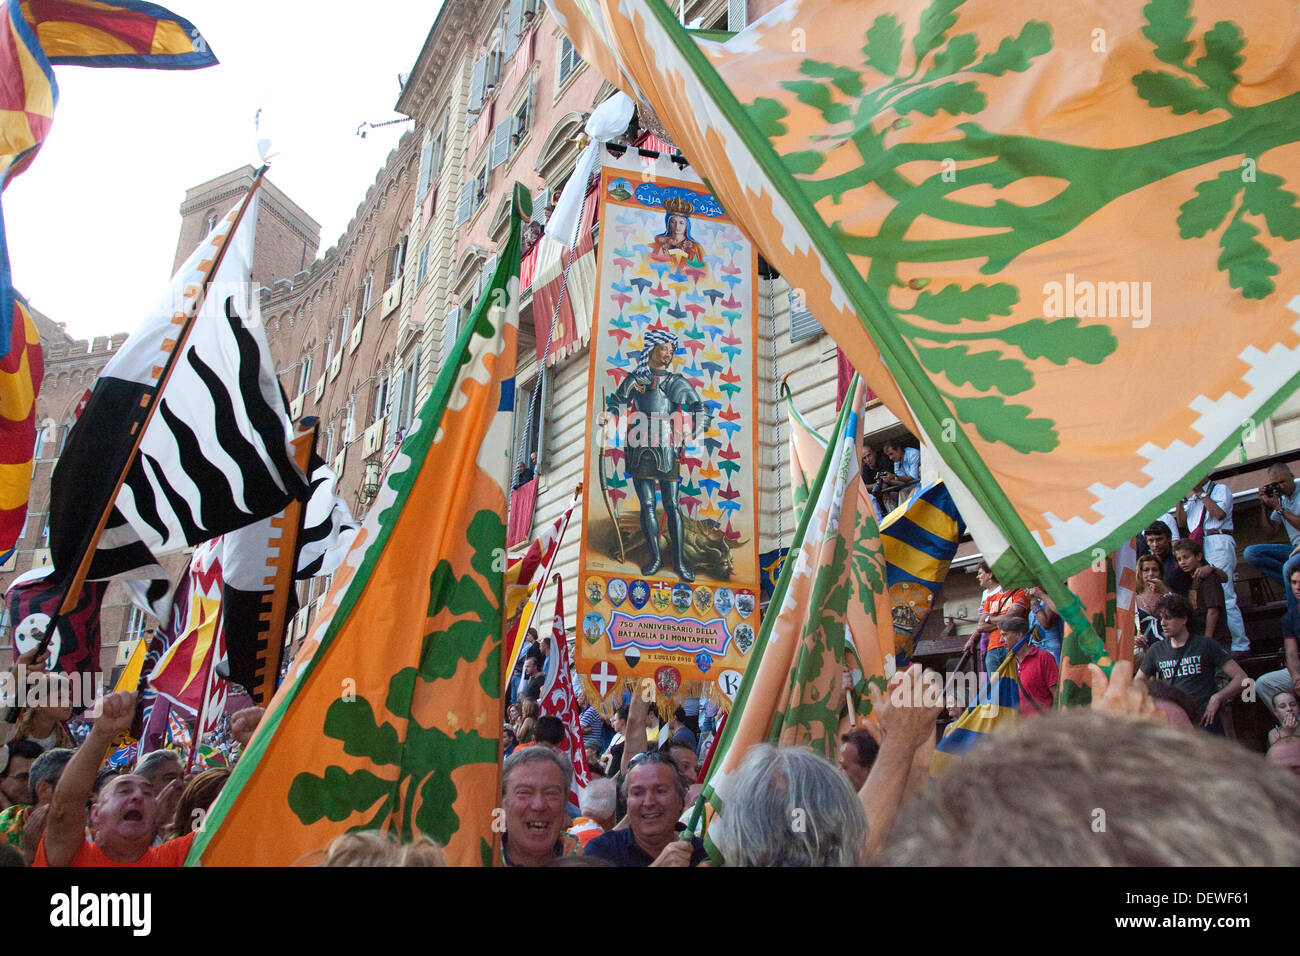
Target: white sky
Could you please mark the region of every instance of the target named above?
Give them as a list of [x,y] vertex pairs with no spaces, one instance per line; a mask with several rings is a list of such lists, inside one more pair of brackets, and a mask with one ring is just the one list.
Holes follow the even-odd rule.
[[[166,287],[176,249],[180,205],[187,189],[248,163],[258,165],[257,138],[273,140],[269,179],[321,224],[321,253],[337,241],[384,161],[411,122],[368,132],[364,141],[354,134],[359,123],[397,118],[398,73],[410,72],[442,0],[370,0],[363,4],[324,0],[303,3],[284,0],[162,0],[164,6],[196,25],[215,52],[220,65],[195,71],[54,67],[60,93],[51,131],[33,164],[3,192],[3,207],[14,285],[31,303],[78,338],[132,330]],[[254,131],[254,115],[262,109],[260,133]]]

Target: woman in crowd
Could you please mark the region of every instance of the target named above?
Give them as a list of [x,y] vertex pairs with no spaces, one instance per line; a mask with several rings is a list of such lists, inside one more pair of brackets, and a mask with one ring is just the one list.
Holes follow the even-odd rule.
[[1170,588],[1163,582],[1161,561],[1153,555],[1147,554],[1138,559],[1137,572],[1141,588],[1135,600],[1136,625],[1135,648],[1135,659],[1139,663],[1142,655],[1149,646],[1165,638],[1160,626],[1157,604],[1162,597],[1170,592]]
[[208,810],[216,800],[230,775],[231,771],[227,768],[212,768],[199,773],[186,783],[169,826],[163,834],[164,840],[176,839],[202,827]]
[[1272,747],[1279,739],[1300,737],[1300,705],[1295,694],[1290,691],[1281,691],[1273,697],[1274,710],[1278,720],[1278,725],[1269,731],[1267,738],[1267,746]]
[[520,707],[521,717],[515,727],[515,734],[518,744],[533,743],[537,719],[539,715],[539,707],[537,701],[530,699],[525,699]]
[[602,769],[606,776],[616,775],[620,769],[626,736],[627,723],[629,712],[629,706],[625,704],[617,709],[612,723],[615,733],[601,760]]

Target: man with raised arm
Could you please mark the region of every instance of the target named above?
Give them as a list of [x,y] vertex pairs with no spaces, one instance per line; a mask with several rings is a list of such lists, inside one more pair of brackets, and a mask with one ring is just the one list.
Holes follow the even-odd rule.
[[103,756],[118,734],[128,730],[134,717],[136,693],[116,692],[103,699],[101,714],[95,721],[88,737],[65,767],[51,800],[45,833],[37,849],[34,866],[182,866],[194,837],[194,832],[153,847],[158,806],[150,782],[135,774],[116,776],[105,783],[89,812],[93,840],[86,837],[86,809]]

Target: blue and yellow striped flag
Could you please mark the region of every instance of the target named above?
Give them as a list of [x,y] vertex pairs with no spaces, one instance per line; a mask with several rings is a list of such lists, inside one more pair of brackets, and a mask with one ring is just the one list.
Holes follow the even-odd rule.
[[971,748],[995,733],[1001,733],[1018,722],[1020,711],[1020,691],[1018,679],[1018,663],[1014,653],[1008,653],[988,684],[981,689],[975,700],[948,730],[938,744],[931,765],[931,777],[938,778],[945,774],[952,763],[966,754]]
[[932,481],[918,489],[911,498],[881,520],[880,529],[886,566],[887,588],[893,604],[894,653],[896,668],[905,669],[911,662],[915,645],[945,579],[964,528],[964,523],[951,496],[942,481]]

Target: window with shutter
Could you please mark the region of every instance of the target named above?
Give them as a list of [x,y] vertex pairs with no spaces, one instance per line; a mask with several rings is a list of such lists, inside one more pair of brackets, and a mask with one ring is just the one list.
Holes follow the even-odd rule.
[[789,293],[790,321],[790,342],[796,342],[816,336],[825,332],[810,310],[805,307],[800,298],[792,288]]
[[739,32],[747,27],[747,0],[728,0],[727,19],[727,29],[732,32]]
[[480,272],[479,295],[481,295],[483,290],[489,283],[498,261],[498,256],[493,253],[485,262]]
[[550,193],[549,188],[543,188],[540,193],[533,197],[533,213],[531,221],[540,224],[544,226],[546,222],[546,208],[549,203]]
[[419,256],[417,271],[417,287],[422,284],[427,275],[428,271],[430,252],[432,244],[432,239],[421,248]]
[[362,291],[362,301],[359,313],[362,317],[367,312],[372,302],[373,288],[373,273],[368,273],[365,278]]
[[563,85],[570,75],[581,65],[582,61],[569,39],[565,36],[561,38],[559,67],[557,73],[557,86]]
[[511,129],[511,118],[507,117],[496,128],[493,133],[493,139],[491,149],[491,168],[495,169],[506,162],[510,155],[511,147],[510,137]]
[[417,188],[417,203],[422,201],[430,186],[432,158],[435,147],[435,142],[431,140],[424,145],[421,155]]
[[444,332],[445,354],[450,355],[451,350],[456,340],[459,330],[459,322],[460,308],[453,308],[448,311],[445,318],[444,327]]
[[487,62],[487,57],[483,57],[475,61],[471,81],[470,94],[468,106],[468,118],[467,125],[472,126],[477,119],[477,115],[483,105],[485,81]]
[[510,0],[507,10],[506,18],[504,43],[505,57],[509,59],[519,46],[522,29],[523,0]]
[[468,221],[473,209],[474,185],[472,181],[462,185],[458,198],[456,224],[458,226]]

